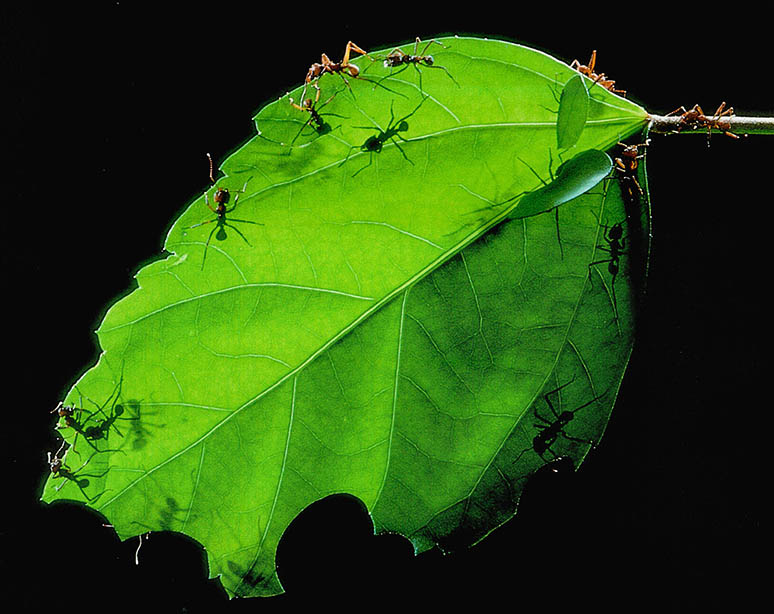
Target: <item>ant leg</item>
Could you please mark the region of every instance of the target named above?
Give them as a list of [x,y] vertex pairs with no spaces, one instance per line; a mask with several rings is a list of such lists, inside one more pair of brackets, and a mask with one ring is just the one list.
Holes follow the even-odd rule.
[[679,113],[680,115],[684,115],[688,113],[684,106],[681,105],[681,106],[670,112],[665,115],[666,116],[670,116],[675,115]]
[[371,166],[373,161],[373,152],[369,152],[369,162],[365,165],[362,167],[352,175],[353,178],[362,171]]
[[404,64],[398,71],[393,72],[391,67],[389,74],[374,82],[374,87],[371,89],[375,90],[377,86],[381,86],[381,82],[387,79],[398,75],[404,71],[408,68],[408,64]]
[[[223,225],[233,229],[246,243],[248,246],[253,247],[245,236],[238,228],[233,225],[228,223],[229,222],[224,221]],[[248,220],[232,220],[235,221],[251,223]]]
[[186,229],[190,229],[205,225],[214,222],[218,221],[219,218],[212,218],[214,219],[207,220],[200,223],[195,224],[186,228]]
[[215,208],[212,207],[209,202],[207,192],[205,191],[204,193],[205,203],[208,208],[214,213],[217,213]]
[[590,73],[593,73],[595,65],[597,52],[596,50],[593,50],[589,61],[588,68]]
[[[589,280],[591,277],[591,271],[592,271],[591,267],[595,265],[613,262],[615,260],[612,258],[604,260],[596,261],[595,261],[588,264],[589,270]],[[603,248],[602,248],[598,246],[599,249],[605,249]],[[606,250],[604,251],[608,251],[610,250]]]
[[[206,258],[208,247],[210,243],[212,236],[221,224],[219,224],[214,227],[209,234],[205,244],[202,261],[201,270],[203,270]],[[217,220],[211,220],[208,222],[203,223],[208,223]]]
[[461,87],[460,85],[450,72],[449,72],[447,68],[443,66],[431,65],[425,64],[424,66],[427,68],[436,69],[440,69],[444,71],[455,84],[457,87]]
[[[402,149],[397,141],[394,137],[391,137],[391,139],[406,161],[414,165],[413,161],[410,160],[405,153],[406,152]],[[404,139],[399,135],[395,135],[397,136],[403,140],[406,141],[406,139]]]
[[350,55],[351,51],[354,51],[369,58],[369,60],[373,61],[369,54],[351,41],[349,41],[346,47],[345,54],[341,64],[346,65],[349,63]]

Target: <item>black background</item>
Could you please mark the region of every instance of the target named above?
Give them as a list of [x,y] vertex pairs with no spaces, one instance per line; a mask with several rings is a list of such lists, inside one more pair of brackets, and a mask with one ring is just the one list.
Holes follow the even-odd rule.
[[273,15],[264,3],[237,9],[220,2],[182,10],[137,8],[121,2],[92,7],[2,9],[2,98],[12,106],[0,119],[3,190],[2,253],[4,380],[2,487],[2,577],[6,602],[20,601],[23,611],[280,612],[298,605],[371,609],[383,604],[440,610],[454,606],[526,608],[550,612],[590,606],[621,611],[710,611],[755,600],[762,580],[762,493],[771,486],[767,450],[771,437],[764,423],[769,317],[768,307],[772,137],[731,138],[690,136],[653,137],[648,163],[654,220],[650,291],[631,363],[605,438],[577,473],[537,477],[528,487],[518,516],[471,550],[447,557],[431,552],[415,558],[407,542],[397,537],[372,537],[370,521],[356,501],[342,498],[317,504],[290,527],[279,549],[279,571],[288,593],[277,598],[228,601],[217,581],[207,581],[203,550],[181,535],[152,534],[133,563],[137,540],[121,543],[93,512],[69,504],[43,505],[37,501],[46,470],[45,452],[57,447],[50,410],[97,355],[96,329],[107,306],[132,289],[132,277],[144,262],[158,257],[170,221],[208,184],[205,151],[220,161],[254,133],[251,118],[261,105],[300,82],[309,64],[324,51],[338,60],[348,39],[369,50],[448,33],[487,35],[527,43],[568,62],[598,49],[598,66],[653,114],[698,102],[709,112],[725,99],[741,114],[773,115],[770,58],[762,25],[735,25],[727,11],[698,10],[691,4],[649,12],[631,5],[554,7],[537,16],[449,6],[433,9],[402,3],[303,6],[287,3]]

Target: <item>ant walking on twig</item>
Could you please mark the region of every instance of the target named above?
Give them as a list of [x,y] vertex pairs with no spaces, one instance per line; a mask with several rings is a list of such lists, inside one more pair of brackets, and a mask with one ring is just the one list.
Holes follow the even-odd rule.
[[680,113],[677,131],[688,130],[694,130],[703,128],[707,128],[707,144],[709,147],[711,134],[713,129],[720,131],[727,136],[738,140],[740,136],[731,132],[731,123],[727,120],[734,116],[734,111],[733,107],[726,108],[726,104],[724,100],[718,107],[712,117],[706,116],[699,105],[695,104],[691,109],[687,110],[683,105],[666,115],[670,116]]
[[434,43],[446,49],[450,48],[449,47],[435,40],[430,40],[425,46],[420,53],[418,50],[421,39],[416,36],[413,54],[407,54],[397,47],[392,50],[384,59],[384,66],[390,69],[403,66],[393,74],[392,69],[388,75],[379,81],[383,80],[401,73],[410,66],[413,66],[419,75],[419,89],[423,92],[422,81],[422,72],[419,68],[420,65],[429,68],[433,68],[442,69],[457,86],[461,87],[457,81],[445,67],[435,65],[433,56],[427,54],[429,47]]
[[604,73],[598,74],[594,72],[596,61],[596,50],[593,49],[588,65],[583,65],[576,59],[570,64],[570,68],[575,70],[591,79],[596,84],[598,84],[612,93],[624,96],[627,91],[615,88],[615,80],[608,79]]
[[[203,255],[201,268],[203,269],[209,244],[213,235],[217,230],[216,238],[220,240],[227,238],[224,227],[231,227],[250,247],[251,244],[240,230],[227,221],[226,215],[234,211],[238,202],[239,196],[246,191],[247,180],[241,190],[235,192],[233,207],[227,208],[231,194],[229,189],[218,186],[213,175],[214,169],[211,155],[207,152],[207,157],[209,161],[209,179],[216,188],[213,198],[216,207],[211,206],[206,190],[204,193],[205,203],[210,210],[215,213],[216,217],[185,228],[190,229],[215,222],[216,226],[211,230],[206,241]],[[260,225],[264,225],[258,222],[242,219],[231,218],[230,221]]]

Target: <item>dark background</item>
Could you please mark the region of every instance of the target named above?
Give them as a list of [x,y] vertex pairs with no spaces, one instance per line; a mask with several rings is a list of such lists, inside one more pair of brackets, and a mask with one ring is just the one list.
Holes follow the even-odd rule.
[[654,607],[661,612],[708,611],[753,602],[762,583],[762,493],[770,487],[768,432],[763,420],[768,320],[772,136],[737,141],[716,134],[709,149],[703,136],[653,137],[648,162],[654,221],[650,291],[636,348],[605,438],[576,474],[540,475],[528,487],[518,516],[471,550],[447,557],[431,552],[415,558],[407,542],[397,537],[371,537],[370,521],[353,499],[326,500],[301,516],[287,532],[279,551],[279,571],[288,593],[277,598],[228,601],[217,581],[207,581],[203,550],[181,535],[153,534],[133,564],[137,540],[121,543],[94,513],[74,505],[37,503],[46,470],[45,451],[56,448],[49,411],[97,356],[96,329],[107,306],[133,288],[132,276],[143,263],[158,257],[170,222],[208,184],[205,151],[220,161],[253,135],[252,115],[265,103],[298,83],[323,50],[338,60],[348,39],[369,50],[448,33],[487,35],[527,43],[568,62],[598,49],[598,66],[653,114],[698,102],[709,112],[725,99],[741,114],[774,115],[767,33],[755,23],[738,26],[710,10],[694,13],[691,4],[633,17],[625,4],[548,8],[543,16],[485,11],[480,7],[424,9],[412,4],[322,4],[308,8],[288,3],[273,15],[264,3],[234,10],[221,2],[183,10],[133,8],[121,2],[85,9],[2,9],[1,97],[12,106],[0,119],[4,211],[2,218],[2,278],[5,332],[2,483],[4,512],[0,575],[7,604],[19,599],[22,611],[111,611],[208,612],[283,611],[299,605],[370,609],[382,604],[439,610],[454,606],[499,604],[516,611],[530,604],[548,612],[591,606],[628,612]]

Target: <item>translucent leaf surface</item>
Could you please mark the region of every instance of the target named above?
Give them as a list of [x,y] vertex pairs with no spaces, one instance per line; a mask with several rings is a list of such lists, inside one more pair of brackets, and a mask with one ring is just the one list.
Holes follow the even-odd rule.
[[[60,419],[61,432],[69,443],[64,468],[47,482],[43,498],[82,500],[105,516],[123,539],[157,529],[183,532],[205,545],[212,577],[219,574],[230,595],[270,595],[282,591],[274,566],[276,547],[286,527],[303,508],[332,493],[350,493],[365,502],[377,529],[406,535],[417,549],[469,547],[513,515],[527,476],[559,455],[579,461],[604,430],[631,350],[634,306],[647,251],[647,208],[629,211],[614,180],[561,206],[558,235],[554,214],[508,220],[523,195],[551,180],[550,165],[591,149],[605,150],[646,125],[645,110],[598,87],[591,89],[587,122],[574,148],[556,150],[555,91],[576,73],[543,53],[501,41],[449,38],[433,50],[435,65],[386,69],[381,61],[390,50],[355,59],[361,77],[322,76],[316,118],[289,103],[304,99],[301,88],[262,108],[255,119],[259,133],[227,160],[218,186],[230,189],[229,213],[218,221],[200,197],[171,227],[165,246],[169,255],[137,272],[138,288],[111,306],[97,332],[103,353],[67,395],[66,404],[82,409]],[[572,413],[545,450],[534,444],[554,418],[551,411]],[[611,269],[611,229],[620,223],[627,247]]]

